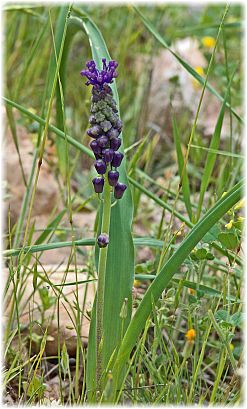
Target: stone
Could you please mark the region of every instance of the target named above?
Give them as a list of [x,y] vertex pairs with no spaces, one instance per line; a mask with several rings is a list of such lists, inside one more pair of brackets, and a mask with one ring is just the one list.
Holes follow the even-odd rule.
[[[60,344],[61,349],[65,341],[69,356],[75,356],[76,352],[76,331],[74,325],[74,314],[76,313],[75,304],[75,299],[76,284],[67,285],[76,281],[75,269],[73,265],[70,266],[65,278],[66,265],[62,265],[58,267],[51,265],[44,265],[38,268],[38,273],[44,278],[48,277],[53,284],[59,286],[54,289],[46,282],[39,279],[37,283],[38,288],[47,289],[48,295],[51,301],[56,296],[55,303],[48,308],[44,313],[44,321],[41,324],[42,311],[42,304],[40,294],[37,288],[33,296],[33,274],[28,274],[25,279],[25,284],[22,285],[23,293],[19,306],[19,313],[22,330],[25,335],[29,334],[30,325],[32,325],[32,331],[39,336],[48,328],[48,338],[45,350],[48,356],[57,355],[58,349],[58,326],[57,313],[59,307],[59,322]],[[86,284],[78,284],[78,297],[80,309],[82,312],[85,299],[84,313],[82,318],[81,331],[81,336],[82,344],[86,347],[88,340],[90,319],[86,312],[91,312],[95,294],[96,281],[92,281],[87,284],[87,292],[86,289]],[[11,282],[5,301],[4,316],[4,322],[6,325],[11,305],[13,298],[13,286]],[[77,266],[78,272],[78,281],[88,280],[87,273],[81,271],[86,269],[84,266]],[[4,281],[7,282],[8,273],[8,269],[4,267]],[[39,350],[37,345],[33,344],[33,349]],[[63,288],[59,285],[63,284],[63,279],[66,285]],[[59,298],[59,293],[58,289],[63,290]],[[30,323],[30,316],[29,311],[31,312],[32,318]]]
[[[10,210],[12,224],[17,222],[20,213],[22,202],[26,189],[16,148],[15,147],[11,133],[8,127],[7,127],[5,139],[4,158],[5,176],[7,180],[7,191],[8,199],[7,203]],[[32,213],[32,217],[44,214],[50,214],[53,210],[56,207],[61,210],[62,203],[60,197],[58,184],[50,168],[44,157],[39,176]],[[34,148],[35,148],[34,142],[32,142],[32,134],[29,134],[25,128],[18,124],[17,129],[17,133],[19,150],[25,177],[27,183],[31,172]],[[45,157],[48,155],[45,152]]]
[[[173,144],[171,120],[171,112],[170,101],[172,101],[173,110],[177,116],[182,115],[187,110],[189,117],[194,118],[196,113],[202,91],[202,87],[186,70],[168,50],[163,49],[153,58],[152,67],[152,72],[150,88],[148,99],[147,120],[148,127],[159,133],[166,142]],[[205,77],[208,64],[197,39],[188,37],[174,42],[171,47],[182,58],[194,68],[201,67],[204,71],[204,79]],[[221,106],[221,102],[207,90],[205,90],[200,114],[198,120],[198,124],[203,131],[204,135],[212,136]],[[225,115],[222,132],[222,138],[226,137],[229,133],[229,116]],[[175,88],[173,78],[177,78],[179,87]],[[139,62],[139,70],[143,69],[145,62]],[[217,84],[214,84],[210,77],[209,82],[217,89]]]

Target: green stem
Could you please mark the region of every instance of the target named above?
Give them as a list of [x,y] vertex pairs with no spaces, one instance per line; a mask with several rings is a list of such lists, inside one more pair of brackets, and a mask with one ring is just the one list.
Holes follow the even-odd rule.
[[[97,300],[96,305],[96,373],[97,391],[101,391],[102,371],[102,355],[103,333],[103,325],[104,303],[105,281],[106,268],[107,258],[108,246],[104,247],[105,248],[100,248],[99,255],[98,278]],[[111,188],[109,184],[107,179],[105,179],[104,192],[103,212],[101,233],[105,233],[109,235],[110,222],[111,206]]]
[[235,373],[237,369],[237,364],[234,357],[232,352],[230,348],[230,342],[226,338],[222,330],[216,321],[216,320],[212,311],[210,310],[209,309],[208,314],[209,316],[211,321],[223,344],[224,344],[228,354],[229,359],[233,369]]

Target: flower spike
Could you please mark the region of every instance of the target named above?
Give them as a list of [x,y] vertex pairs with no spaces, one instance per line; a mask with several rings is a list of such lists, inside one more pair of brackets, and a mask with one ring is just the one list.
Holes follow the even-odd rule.
[[118,182],[119,172],[115,169],[120,166],[124,155],[118,151],[121,145],[121,140],[120,136],[122,129],[122,122],[119,117],[116,101],[114,100],[112,91],[109,85],[118,75],[116,70],[118,63],[113,60],[107,63],[106,58],[102,58],[102,70],[98,69],[94,60],[88,61],[85,69],[81,71],[81,75],[87,78],[86,85],[92,85],[91,114],[89,120],[90,126],[86,133],[93,139],[90,144],[96,160],[94,165],[98,175],[93,181],[94,189],[96,193],[102,193],[104,188],[105,176],[107,172],[108,182],[114,189],[114,195],[116,199],[121,199],[127,187],[125,184]]

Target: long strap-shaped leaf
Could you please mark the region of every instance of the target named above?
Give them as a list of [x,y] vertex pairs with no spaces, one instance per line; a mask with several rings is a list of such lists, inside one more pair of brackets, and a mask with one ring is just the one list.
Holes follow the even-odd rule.
[[[196,219],[198,220],[200,216],[205,192],[206,192],[213,170],[217,155],[215,152],[208,151],[207,158],[204,166],[204,170],[201,183],[199,199],[198,202],[197,217]],[[221,133],[224,118],[226,102],[230,89],[233,78],[235,74],[235,69],[229,82],[224,101],[220,110],[214,132],[211,140],[209,148],[215,150],[219,148]]]
[[120,385],[119,375],[127,361],[132,350],[136,344],[139,336],[145,325],[147,319],[152,310],[152,303],[157,301],[172,278],[186,258],[197,244],[212,227],[214,225],[219,221],[222,216],[240,200],[243,183],[242,181],[236,185],[208,211],[202,219],[195,225],[176,251],[165,264],[156,278],[148,289],[131,322],[124,337],[118,352],[116,360],[112,371],[113,381],[113,392],[111,397],[111,401],[115,401],[116,392]]
[[188,175],[186,167],[184,164],[184,159],[181,146],[181,142],[180,133],[177,124],[175,116],[172,118],[173,132],[176,149],[178,165],[179,174],[182,185],[182,190],[184,201],[190,220],[192,220],[192,211],[190,199],[190,188]]

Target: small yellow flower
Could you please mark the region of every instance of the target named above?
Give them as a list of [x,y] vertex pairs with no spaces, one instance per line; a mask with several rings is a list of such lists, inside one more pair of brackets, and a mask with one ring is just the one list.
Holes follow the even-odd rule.
[[230,345],[230,350],[233,351],[234,349],[234,344],[230,343],[229,347]]
[[189,287],[188,292],[190,295],[195,295],[196,293],[196,291],[194,289],[190,288]]
[[196,68],[195,66],[195,70],[199,75],[203,76],[204,75],[204,71],[203,67],[199,66],[197,66]]
[[245,204],[245,199],[241,199],[234,207],[235,210],[238,210],[243,208]]
[[240,215],[237,219],[238,222],[244,222],[245,218],[241,216]]
[[[200,76],[204,76],[205,75],[203,67],[199,66],[197,66],[196,65],[195,70]],[[195,89],[199,89],[200,88],[200,84],[194,77],[192,81],[193,83],[193,85]]]
[[181,236],[184,231],[185,223],[183,222],[180,227],[179,230],[175,231],[174,235],[179,236]]
[[234,222],[233,218],[232,220],[229,220],[231,221],[224,226],[229,230],[232,228]]
[[206,48],[211,49],[215,46],[216,42],[216,41],[213,37],[209,36],[204,36],[206,37],[203,37],[201,41],[202,41],[203,46]]
[[114,379],[113,378],[112,372],[110,370],[107,375],[107,379],[110,380]]
[[141,281],[140,280],[136,280],[135,278],[134,283],[134,287],[136,288],[140,287]]
[[188,341],[190,342],[194,341],[195,337],[196,337],[196,333],[194,329],[190,329],[186,332],[185,336],[187,340]]

